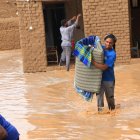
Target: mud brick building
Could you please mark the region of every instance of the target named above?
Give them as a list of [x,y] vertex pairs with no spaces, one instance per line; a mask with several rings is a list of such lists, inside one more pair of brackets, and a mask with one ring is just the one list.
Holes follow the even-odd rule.
[[[24,72],[39,72],[46,71],[47,66],[49,65],[47,57],[48,49],[56,47],[59,58],[61,53],[61,38],[59,30],[60,26],[60,21],[65,18],[68,19],[79,13],[83,14],[79,24],[81,29],[76,29],[76,33],[74,37],[75,41],[81,38],[92,34],[97,35],[102,39],[102,44],[104,36],[108,33],[112,33],[116,35],[118,40],[116,45],[117,59],[117,63],[122,64],[129,64],[131,59],[130,49],[133,45],[133,39],[139,39],[140,35],[140,27],[139,29],[140,21],[140,4],[139,0],[78,0],[16,0],[16,4],[15,10],[13,7],[14,14],[13,21],[17,23],[17,17],[19,21],[19,37],[21,38],[15,37],[17,41],[21,41],[19,46],[22,48],[23,60],[23,64]],[[10,1],[7,4],[10,8],[14,1]],[[15,13],[18,11],[18,18]],[[2,2],[5,0],[1,0]]]
[[14,0],[7,1],[5,0],[0,0],[0,50],[4,50],[15,49],[20,48],[20,44],[19,31],[19,20],[17,15],[16,14],[17,10],[16,5],[16,1]]

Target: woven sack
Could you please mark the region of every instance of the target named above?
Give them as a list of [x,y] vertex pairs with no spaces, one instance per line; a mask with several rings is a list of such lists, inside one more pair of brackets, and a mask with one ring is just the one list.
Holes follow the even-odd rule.
[[[75,86],[81,89],[86,91],[98,93],[100,89],[102,76],[102,70],[98,69],[92,64],[91,67],[88,67],[83,64],[79,59],[79,58],[76,57],[75,70]],[[99,63],[103,63],[103,50],[100,42],[98,42],[100,41],[96,42],[96,49],[95,47],[92,51],[92,55],[94,56],[92,56],[95,61]]]

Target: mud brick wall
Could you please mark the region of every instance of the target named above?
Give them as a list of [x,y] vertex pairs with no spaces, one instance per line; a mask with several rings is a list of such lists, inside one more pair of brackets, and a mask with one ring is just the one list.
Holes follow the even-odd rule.
[[103,40],[104,36],[108,33],[112,33],[116,36],[118,40],[116,44],[117,59],[117,63],[125,64],[130,63],[130,32],[129,13],[129,7],[128,0],[82,0],[83,10],[84,28],[86,37],[88,35],[95,34],[101,37],[102,41],[102,43],[104,43]]
[[34,2],[36,1],[28,1],[30,2],[25,1],[17,0],[17,6],[19,13],[19,17],[20,17],[19,21],[20,37],[20,44],[22,49],[23,57],[23,66],[24,72],[41,72],[46,71],[47,62],[46,53],[45,34],[44,26],[44,22],[42,10],[42,2],[40,1]]
[[[117,63],[124,64],[130,63],[130,32],[129,11],[128,0],[105,0],[107,1],[101,0],[78,0],[76,1],[73,0],[69,1],[65,1],[66,14],[68,18],[80,12],[83,14],[82,20],[85,25],[80,27],[84,28],[82,30],[81,36],[87,36],[93,34],[100,36],[102,40],[102,43],[104,43],[103,39],[104,37],[107,33],[111,33],[115,34],[118,40],[116,45],[117,59]],[[19,13],[19,23],[20,41],[20,45],[22,49],[23,55],[23,64],[24,72],[33,72],[46,71],[47,63],[45,38],[44,21],[42,5],[42,1],[48,1],[46,0],[29,0],[31,1],[23,0],[16,0],[17,4],[17,9]],[[49,1],[54,3],[57,2],[53,0]],[[78,5],[82,4],[82,6]],[[73,6],[70,5],[73,4]]]
[[[82,0],[69,0],[71,1],[67,1],[65,5],[66,9],[66,15],[67,19],[69,19],[74,16],[80,14],[82,14],[83,13],[82,8]],[[84,29],[83,24],[83,16],[81,16],[79,22],[80,29],[76,29],[74,30],[74,34],[73,39],[74,37],[75,42],[84,37],[85,37]]]
[[19,30],[19,23],[18,19],[19,20],[17,15],[16,14],[17,10],[16,12],[16,4],[15,0],[0,0],[0,50],[6,50],[15,49],[19,49],[20,47]]

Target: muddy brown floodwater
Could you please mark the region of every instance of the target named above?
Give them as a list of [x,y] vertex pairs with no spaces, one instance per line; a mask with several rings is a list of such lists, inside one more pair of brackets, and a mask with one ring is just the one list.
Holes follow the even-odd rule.
[[[76,93],[73,87],[74,69],[73,69],[68,72],[64,70],[59,70],[51,71],[40,73],[23,73],[22,64],[22,58],[20,50],[15,50],[13,51],[1,51],[0,54],[0,113],[7,118],[10,122],[16,126],[20,133],[20,140],[140,140],[140,63],[135,63],[130,65],[116,66],[115,69],[116,78],[115,99],[117,104],[120,104],[120,108],[116,110],[116,114],[97,114],[96,99],[95,95],[92,102],[87,102],[83,100],[81,96]],[[105,108],[107,111],[107,105],[105,101]]]

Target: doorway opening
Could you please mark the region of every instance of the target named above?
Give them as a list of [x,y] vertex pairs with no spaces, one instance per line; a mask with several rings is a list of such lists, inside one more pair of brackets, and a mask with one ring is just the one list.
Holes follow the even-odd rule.
[[[67,1],[63,0],[59,1],[54,0],[53,2],[53,0],[49,2],[43,2],[43,8],[44,20],[45,30],[46,46],[47,50],[49,50],[53,50],[52,54],[54,54],[54,57],[56,56],[54,49],[57,50],[58,55],[58,59],[55,58],[54,59],[56,59],[55,61],[53,60],[51,61],[59,63],[58,62],[60,59],[62,51],[61,44],[61,36],[60,32],[61,20],[64,19],[69,19],[73,17],[74,16],[78,15],[78,13],[81,13],[82,15],[82,0],[76,0]],[[84,31],[84,27],[83,20],[82,16],[79,23],[79,29],[75,29],[74,32],[73,39],[74,37],[74,43],[85,36]],[[75,61],[75,59],[72,55],[71,60],[72,65]],[[52,60],[48,60],[49,58],[47,57],[47,58],[48,65],[53,64],[57,65],[55,64],[57,63],[48,63]],[[48,55],[48,51],[47,52],[47,56]],[[49,57],[52,58],[53,58],[53,57]]]
[[136,58],[140,57],[140,27],[139,29],[140,21],[140,13],[139,15],[140,11],[140,0],[132,0],[130,1],[131,13],[131,26],[132,40],[131,55],[132,59],[133,57]]
[[[61,24],[61,20],[65,18],[65,4],[63,3],[43,3],[43,9],[45,29],[46,45],[47,51],[51,51],[50,55],[51,54],[55,54],[49,57],[48,58],[48,63],[51,62],[57,62],[58,64],[61,54],[62,50],[61,45],[61,36],[59,28],[60,28]],[[55,60],[50,60],[53,59]]]

